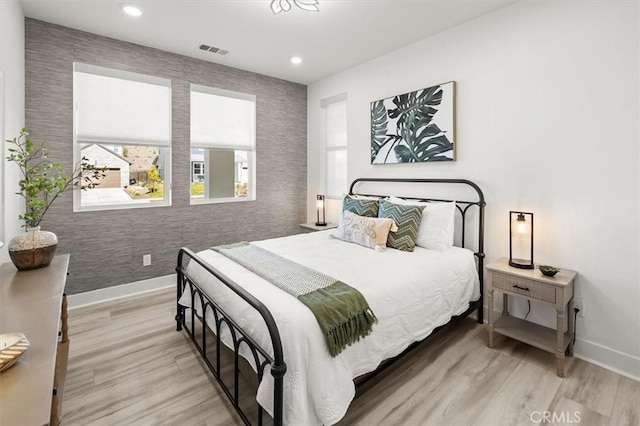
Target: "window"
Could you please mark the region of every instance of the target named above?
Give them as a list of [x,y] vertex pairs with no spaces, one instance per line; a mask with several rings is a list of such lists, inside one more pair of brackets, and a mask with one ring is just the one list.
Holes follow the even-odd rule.
[[104,176],[95,189],[74,192],[74,211],[97,210],[170,205],[171,109],[171,82],[167,79],[84,64],[74,63],[74,164],[84,158],[97,167],[105,168]]
[[192,177],[191,182],[204,182],[204,162],[200,161],[192,161]]
[[223,202],[251,200],[255,200],[255,96],[246,94],[191,84],[191,162],[192,168],[191,191],[191,203]]
[[340,198],[347,190],[347,99],[346,94],[342,94],[323,100],[321,104],[323,111],[323,134],[325,153],[324,159],[325,166],[324,170],[325,192],[328,197]]

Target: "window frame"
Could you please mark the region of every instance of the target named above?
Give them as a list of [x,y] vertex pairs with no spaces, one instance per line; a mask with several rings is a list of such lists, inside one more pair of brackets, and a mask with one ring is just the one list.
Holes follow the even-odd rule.
[[[191,157],[191,149],[202,149],[206,152],[215,149],[234,149],[234,156],[236,151],[243,151],[247,153],[247,178],[248,192],[246,197],[194,198],[192,198],[190,189],[189,194],[190,205],[217,204],[223,203],[246,202],[254,201],[257,199],[256,192],[257,134],[257,97],[256,95],[233,91],[191,83],[190,86],[190,116],[191,118],[191,96],[194,91],[196,92],[249,101],[253,102],[253,125],[252,144],[251,148],[230,146],[222,144],[218,145],[212,144],[206,145],[198,143],[194,143],[191,139],[191,133],[190,131],[189,150],[189,161],[192,162]],[[208,174],[205,167],[205,185],[208,178]],[[192,125],[190,118],[190,129]]]
[[[322,170],[321,175],[322,182],[321,186],[327,199],[342,199],[348,190],[349,181],[348,180],[348,97],[346,92],[339,94],[321,100],[322,120],[322,148],[323,152],[322,159]],[[346,116],[345,116],[347,131],[347,141],[344,145],[332,146],[328,146],[327,123],[327,107],[344,101],[345,105]],[[344,188],[342,193],[334,194],[330,193],[328,182],[328,162],[329,153],[344,151],[347,158],[347,167],[345,171],[345,179],[347,187]]]
[[[143,146],[154,147],[167,150],[164,156],[164,200],[145,203],[134,202],[128,203],[82,206],[82,190],[73,189],[73,213],[146,208],[167,207],[172,205],[172,111],[172,87],[170,79],[137,73],[76,62],[73,62],[73,69],[73,163],[74,168],[82,158],[82,151],[83,145],[98,144],[96,145]],[[92,73],[97,75],[144,83],[160,85],[168,88],[169,134],[168,145],[150,143],[146,144],[137,142],[131,143],[119,140],[78,140],[77,122],[78,108],[78,96],[76,72]]]

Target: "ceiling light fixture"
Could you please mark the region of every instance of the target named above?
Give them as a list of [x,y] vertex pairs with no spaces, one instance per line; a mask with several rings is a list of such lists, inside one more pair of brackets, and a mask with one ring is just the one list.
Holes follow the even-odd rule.
[[127,14],[131,16],[137,17],[141,16],[142,12],[139,8],[128,3],[122,3],[120,6],[123,11]]
[[275,15],[281,12],[288,12],[291,8],[291,2],[301,9],[307,11],[312,11],[319,12],[318,0],[272,0],[270,8]]
[[291,61],[292,64],[298,65],[302,63],[302,58],[298,57],[292,57],[290,61]]

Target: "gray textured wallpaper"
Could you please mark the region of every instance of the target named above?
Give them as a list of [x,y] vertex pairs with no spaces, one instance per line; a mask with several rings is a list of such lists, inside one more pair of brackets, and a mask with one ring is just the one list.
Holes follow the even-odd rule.
[[[178,249],[184,245],[196,251],[214,245],[244,240],[257,240],[299,233],[298,225],[306,219],[306,144],[307,86],[108,38],[31,19],[26,19],[26,124],[34,141],[45,141],[54,160],[62,163],[68,171],[72,169],[72,103],[73,61],[168,78],[172,80],[173,117],[172,173],[173,187],[172,206],[151,208],[74,213],[71,192],[58,199],[41,225],[45,229],[56,233],[59,239],[58,253],[71,253],[70,275],[67,282],[67,293],[73,294],[174,273]],[[257,201],[189,206],[189,86],[190,82],[198,84],[256,95],[257,131]],[[152,266],[142,267],[142,254],[152,254]]]

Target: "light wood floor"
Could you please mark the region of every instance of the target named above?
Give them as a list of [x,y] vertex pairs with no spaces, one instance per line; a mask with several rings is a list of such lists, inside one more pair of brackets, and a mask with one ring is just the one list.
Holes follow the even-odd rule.
[[[466,318],[451,332],[446,332],[420,347],[365,386],[351,405],[340,425],[516,425],[539,424],[544,411],[555,412],[566,424],[630,426],[640,426],[640,383],[577,359],[569,359],[564,380],[555,376],[555,361],[553,355],[503,337],[497,338],[495,350],[486,347],[486,328]],[[174,318],[175,292],[167,290],[70,311],[71,351],[63,405],[63,425],[235,425],[241,423],[225,397],[187,339],[184,332],[176,332]]]

